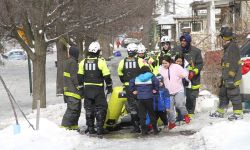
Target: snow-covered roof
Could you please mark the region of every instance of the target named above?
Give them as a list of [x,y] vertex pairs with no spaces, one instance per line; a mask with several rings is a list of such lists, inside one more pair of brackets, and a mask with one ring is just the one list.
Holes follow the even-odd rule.
[[164,16],[166,15],[162,15],[156,18],[156,22],[157,20],[159,25],[166,24],[170,24],[168,25],[173,24],[175,24],[174,15],[168,15]]
[[176,23],[176,19],[179,19],[192,18],[192,16],[188,14],[185,14],[181,15],[162,15],[156,18],[155,20],[159,22],[157,23],[160,25],[166,24],[164,25],[171,25]]

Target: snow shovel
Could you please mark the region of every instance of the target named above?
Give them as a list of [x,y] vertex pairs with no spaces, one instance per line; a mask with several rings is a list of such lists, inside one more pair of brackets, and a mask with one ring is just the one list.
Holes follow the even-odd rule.
[[10,94],[8,91],[8,89],[2,77],[1,76],[0,74],[0,79],[6,91],[10,101],[12,109],[14,113],[16,124],[13,125],[13,130],[14,128],[13,132],[14,130],[14,134],[19,134],[21,132],[21,128],[18,122],[18,120],[14,105]]

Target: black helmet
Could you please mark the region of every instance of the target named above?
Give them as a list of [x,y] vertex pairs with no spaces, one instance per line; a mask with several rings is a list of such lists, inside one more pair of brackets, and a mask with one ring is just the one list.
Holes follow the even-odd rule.
[[225,37],[232,37],[233,35],[233,31],[232,27],[221,27],[220,34],[220,36]]

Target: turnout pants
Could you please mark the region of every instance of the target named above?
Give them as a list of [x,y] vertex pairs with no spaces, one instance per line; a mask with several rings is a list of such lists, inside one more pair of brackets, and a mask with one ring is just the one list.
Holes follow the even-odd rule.
[[73,98],[73,97],[66,96],[64,97],[67,104],[67,108],[65,113],[63,117],[61,125],[65,127],[69,127],[70,128],[74,126],[78,126],[78,121],[80,116],[81,110],[82,103],[81,105],[81,100]]
[[137,129],[139,128],[139,123],[138,110],[138,106],[137,102],[136,95],[135,95],[129,90],[128,86],[125,86],[125,88],[127,99],[128,104],[127,107],[128,105],[127,109],[128,111],[131,115],[131,119],[132,123],[136,130]]
[[186,108],[189,114],[194,114],[195,109],[196,105],[196,98],[197,98],[199,93],[199,89],[194,90],[189,88],[186,88]]
[[240,91],[239,87],[233,88],[226,88],[225,85],[222,85],[221,89],[220,87],[219,98],[219,107],[220,109],[224,109],[228,107],[229,101],[231,101],[233,106],[233,110],[242,110],[242,104],[241,100]]
[[102,133],[107,111],[107,103],[105,95],[103,86],[86,85],[85,88],[84,96],[85,96],[84,102],[84,106],[86,113],[86,124],[90,130],[94,129],[94,124],[96,118],[97,124],[96,122],[97,131],[98,133]]

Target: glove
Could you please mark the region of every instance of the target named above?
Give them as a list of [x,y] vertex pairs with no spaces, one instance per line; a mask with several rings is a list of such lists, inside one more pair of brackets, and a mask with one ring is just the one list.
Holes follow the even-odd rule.
[[78,90],[81,97],[82,98],[84,98],[84,86],[77,86],[77,90]]
[[113,85],[109,86],[106,87],[107,93],[108,94],[112,93],[113,89],[112,86]]
[[195,75],[195,72],[193,71],[189,71],[188,79],[191,81]]
[[233,79],[227,79],[229,80],[225,80],[225,87],[231,89],[236,87],[234,84],[234,83]]
[[196,74],[194,75],[198,75],[199,71],[198,68],[190,66],[188,66],[188,70],[191,71],[192,71]]

